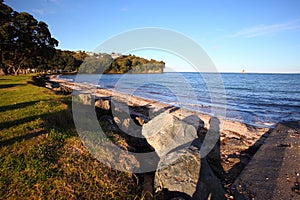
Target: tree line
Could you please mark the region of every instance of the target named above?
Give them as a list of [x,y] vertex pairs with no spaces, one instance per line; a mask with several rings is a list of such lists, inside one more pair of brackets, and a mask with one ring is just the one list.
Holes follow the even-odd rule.
[[0,74],[16,74],[32,72],[51,71],[63,72],[61,71],[77,72],[80,68],[83,73],[125,73],[129,72],[134,73],[162,73],[166,63],[162,61],[149,60],[132,55],[121,55],[114,60],[110,54],[93,54],[82,51],[71,51],[56,49],[59,43],[51,34],[46,23],[45,22],[36,20],[32,15],[26,12],[20,12],[15,11],[10,7],[4,4],[2,0],[0,0]]
[[0,0],[0,74],[14,74],[25,73],[29,71],[40,71],[55,70],[60,71],[64,70],[69,71],[74,71],[79,68],[84,59],[88,55],[84,52],[80,51],[76,52],[57,49],[54,47],[57,47],[59,42],[51,36],[48,26],[45,22],[36,20],[32,15],[26,12],[20,12],[15,11],[10,7],[4,4],[2,0]]
[[117,58],[113,59],[111,55],[105,53],[103,54],[95,54],[86,58],[82,64],[80,70],[81,73],[102,73],[106,74],[127,73],[162,73],[165,67],[165,63],[162,61],[157,61],[152,59],[150,60],[132,55],[121,55]]

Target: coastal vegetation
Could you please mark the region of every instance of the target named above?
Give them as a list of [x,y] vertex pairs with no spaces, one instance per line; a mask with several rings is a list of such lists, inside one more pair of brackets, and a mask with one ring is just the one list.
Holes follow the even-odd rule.
[[29,67],[38,66],[42,64],[53,56],[55,52],[55,48],[58,44],[58,41],[52,37],[47,25],[45,22],[36,20],[31,14],[24,12],[18,12],[6,5],[1,0],[0,5],[0,45],[0,64],[2,73],[13,73],[17,74],[23,71],[25,67]]
[[107,54],[94,54],[91,56],[86,58],[81,66],[80,73],[103,73],[107,74],[124,73],[162,73],[165,66],[165,63],[162,61],[157,61],[152,59],[150,60],[132,55],[121,55],[114,59],[113,59],[111,55]]
[[129,72],[134,73],[162,73],[165,65],[166,64],[162,61],[149,60],[131,55],[121,55],[114,58],[112,56],[117,55],[113,53],[111,54],[102,53],[96,54],[83,51],[72,51],[56,49],[59,43],[51,34],[46,23],[42,21],[39,21],[30,14],[25,12],[20,12],[15,11],[10,7],[4,4],[2,0],[0,0],[0,75],[13,74],[24,74],[34,72],[77,72],[82,65],[81,72],[88,73],[125,73]]
[[71,108],[71,97],[67,95],[62,95],[56,94],[48,89],[30,84],[31,80],[31,75],[21,75],[17,76],[6,76],[0,78],[0,167],[1,174],[0,179],[0,199],[7,199],[107,199],[140,199],[142,192],[135,175],[114,170],[108,167],[94,159],[85,148],[82,143],[76,132],[72,117]]
[[[165,64],[161,61],[149,60],[132,55],[125,55],[100,53],[96,54],[83,51],[72,51],[57,49],[58,41],[51,34],[46,23],[38,20],[28,13],[15,11],[0,0],[0,75],[7,75],[0,77],[0,170],[0,199],[144,199],[143,191],[138,177],[134,174],[117,171],[101,163],[92,157],[82,143],[76,131],[72,115],[71,104],[71,96],[58,94],[43,87],[39,87],[32,82],[33,76],[40,72],[78,72],[81,65],[85,73],[162,73]],[[110,135],[115,135],[112,130],[103,128],[105,132],[110,132]],[[110,127],[103,121],[98,121],[104,127]]]
[[30,14],[25,12],[20,12],[15,11],[10,7],[6,5],[1,0],[0,5],[0,61],[0,74],[4,75],[7,74],[23,74],[32,72],[58,71],[73,71],[79,68],[84,59],[87,55],[85,52],[81,51],[76,52],[56,49],[59,43],[51,34],[46,23],[42,21],[39,21]]
[[[0,77],[0,148],[0,199],[143,199],[144,197],[140,180],[136,175],[115,170],[101,163],[92,157],[81,141],[76,131],[72,115],[71,104],[71,96],[59,94],[34,84],[34,75],[39,72],[77,72],[82,64],[87,73],[124,73],[130,71],[134,73],[151,73],[162,72],[164,65],[163,61],[148,60],[131,55],[109,54],[100,53],[96,54],[83,51],[72,51],[57,49],[58,41],[51,34],[46,23],[38,20],[28,13],[15,11],[0,0],[0,75],[5,75]],[[111,135],[116,135],[109,129],[105,130],[109,125],[104,121],[99,121],[104,131]],[[103,71],[99,70],[102,66],[106,66]]]

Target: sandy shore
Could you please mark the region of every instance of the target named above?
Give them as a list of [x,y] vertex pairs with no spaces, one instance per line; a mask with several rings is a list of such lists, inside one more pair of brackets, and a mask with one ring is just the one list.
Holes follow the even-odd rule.
[[[243,123],[222,118],[219,118],[220,124],[219,123],[220,143],[220,157],[222,161],[222,165],[225,172],[232,173],[232,179],[235,179],[240,172],[248,163],[257,150],[263,143],[271,131],[269,128],[262,128],[249,125]],[[50,77],[50,81],[57,83],[64,88],[68,88],[74,91],[80,91],[80,93],[85,93],[93,95],[96,98],[113,99],[128,107],[145,107],[153,112],[167,112],[197,127],[199,124],[199,118],[203,125],[205,130],[209,130],[209,122],[212,117],[208,115],[172,106],[159,102],[113,91],[105,89],[93,88],[86,84],[69,82],[59,79],[54,76]],[[145,119],[146,117],[139,109],[134,111],[136,116],[140,116]],[[232,172],[233,168],[237,168]],[[203,129],[199,131],[203,132]]]
[[[171,106],[167,104],[156,101],[134,96],[118,92],[105,89],[97,89],[90,86],[86,84],[69,82],[56,78],[56,76],[51,76],[50,81],[58,83],[73,90],[77,90],[84,91],[93,95],[97,98],[109,97],[113,97],[114,99],[125,103],[129,106],[145,106],[150,109],[157,110],[166,109],[166,111],[172,110],[171,114],[181,119],[187,118],[189,116],[196,116],[204,122],[204,127],[209,130],[209,121],[211,116],[182,108],[175,109]],[[237,137],[238,138],[243,137],[248,146],[252,146],[256,142],[270,129],[268,128],[257,127],[243,123],[222,118],[219,118],[220,124],[221,140],[225,138]]]

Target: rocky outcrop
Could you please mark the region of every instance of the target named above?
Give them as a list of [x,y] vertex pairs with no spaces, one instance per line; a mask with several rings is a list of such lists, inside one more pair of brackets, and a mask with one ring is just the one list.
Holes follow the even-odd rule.
[[224,193],[225,194],[220,181],[214,174],[209,165],[206,158],[200,159],[200,149],[201,145],[197,135],[197,131],[195,127],[167,113],[162,113],[147,123],[143,127],[142,133],[146,138],[148,143],[153,147],[160,158],[157,171],[156,171],[154,180],[155,186],[159,191],[167,191],[164,198],[168,198],[176,196],[187,197],[198,199],[212,197],[212,199],[225,199]]
[[42,86],[44,87],[46,84],[46,82],[49,82],[49,77],[46,75],[36,75],[38,76],[34,76],[33,75],[32,80],[35,85]]

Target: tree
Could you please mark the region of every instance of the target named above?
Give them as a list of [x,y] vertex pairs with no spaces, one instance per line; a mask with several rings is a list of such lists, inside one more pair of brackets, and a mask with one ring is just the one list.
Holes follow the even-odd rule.
[[0,28],[1,48],[0,46],[1,54],[1,62],[0,64],[6,71],[11,72],[18,74],[22,69],[35,67],[32,64],[39,65],[43,65],[53,56],[55,52],[55,48],[58,44],[57,40],[51,37],[51,34],[46,23],[41,21],[39,23],[31,14],[24,12],[19,13],[13,10],[8,6],[0,2],[0,13],[1,19]]
[[9,49],[9,45],[12,41],[13,37],[13,29],[11,21],[12,16],[13,12],[13,9],[8,6],[4,5],[2,0],[0,2],[0,45],[1,43],[0,50],[0,68],[3,73],[7,73],[7,69],[4,66],[3,61],[5,56],[5,52]]

